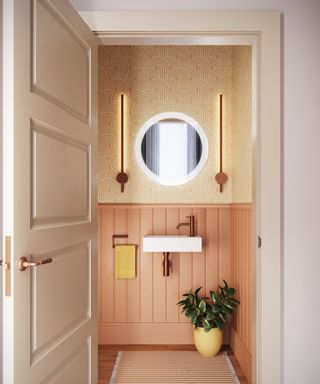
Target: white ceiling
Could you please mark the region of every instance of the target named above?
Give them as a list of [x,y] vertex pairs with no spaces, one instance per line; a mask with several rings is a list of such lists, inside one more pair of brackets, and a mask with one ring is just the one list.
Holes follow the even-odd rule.
[[153,0],[69,0],[76,10],[81,11],[113,11],[120,10],[124,11],[137,10],[179,10],[183,11],[194,10],[227,10],[229,9],[236,10],[240,8],[243,10],[254,10],[258,8],[267,10],[269,9],[273,10],[281,5],[284,1],[274,0],[265,1],[259,0],[242,0],[240,5],[239,0],[157,0],[159,1]]

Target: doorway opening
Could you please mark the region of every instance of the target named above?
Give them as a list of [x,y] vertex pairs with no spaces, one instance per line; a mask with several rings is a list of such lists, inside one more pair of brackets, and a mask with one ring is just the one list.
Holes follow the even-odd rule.
[[[106,380],[106,375],[111,375],[113,364],[119,350],[194,350],[190,321],[183,316],[176,305],[184,293],[202,286],[204,295],[217,288],[225,280],[237,289],[241,304],[234,320],[226,325],[224,335],[225,348],[230,352],[243,383],[252,382],[254,359],[254,252],[255,216],[254,133],[255,127],[252,108],[255,91],[252,45],[236,43],[230,39],[230,44],[223,43],[199,37],[197,39],[171,38],[139,40],[123,38],[120,44],[110,38],[99,47],[99,160],[100,164],[99,187],[99,307],[100,380]],[[177,187],[163,187],[148,178],[141,170],[134,153],[135,141],[142,126],[155,115],[168,112],[186,113],[200,123],[209,142],[209,155],[203,170],[191,183]],[[188,228],[177,230],[176,225],[189,215],[196,217],[196,235],[202,236],[204,245],[200,253],[171,253],[170,258],[170,276],[162,277],[162,254],[143,252],[143,237],[147,235],[187,234]],[[116,259],[112,246],[114,234],[128,234],[127,238],[119,239],[118,244],[137,244],[137,266],[135,279],[117,279],[114,274]],[[119,168],[120,136],[120,97],[123,93],[126,99],[125,122],[125,163],[129,179],[122,194],[114,176]],[[223,116],[223,163],[228,176],[228,182],[221,193],[214,175],[219,171],[219,95],[224,97]],[[108,360],[109,371],[104,367]]]

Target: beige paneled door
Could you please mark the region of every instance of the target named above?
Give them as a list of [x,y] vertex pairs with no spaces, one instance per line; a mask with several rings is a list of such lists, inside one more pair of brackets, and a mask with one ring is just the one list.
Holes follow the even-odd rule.
[[4,311],[4,371],[3,382],[7,384],[32,384],[43,383],[84,384],[97,382],[97,311],[96,174],[97,132],[96,88],[97,46],[93,34],[66,0],[4,0],[4,207],[4,231],[7,236]]

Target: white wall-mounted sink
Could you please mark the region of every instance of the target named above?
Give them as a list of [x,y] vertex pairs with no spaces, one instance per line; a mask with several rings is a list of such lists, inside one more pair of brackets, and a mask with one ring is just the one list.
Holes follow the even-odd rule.
[[193,237],[180,235],[151,235],[149,236],[144,236],[143,241],[143,251],[146,252],[202,252],[202,237],[198,236]]

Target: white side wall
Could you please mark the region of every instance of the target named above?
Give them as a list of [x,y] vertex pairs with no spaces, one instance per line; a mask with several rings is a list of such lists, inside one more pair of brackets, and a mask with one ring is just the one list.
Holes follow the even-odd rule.
[[[0,0],[0,18],[1,22],[0,33],[0,115],[1,127],[2,127],[2,110],[3,106],[2,99],[3,101],[2,86],[3,84],[2,79],[3,73],[2,69],[3,69],[3,42],[2,19],[2,0]],[[1,371],[0,378],[0,384],[2,383],[2,373],[3,371],[2,366],[3,349],[2,326],[2,320],[3,307],[2,302],[3,282],[2,277],[3,271],[0,270],[0,373]],[[1,128],[0,135],[0,211],[1,215],[0,226],[0,248],[2,251],[3,234],[2,229],[3,231],[2,218],[2,182],[3,178],[2,177],[2,128]]]

